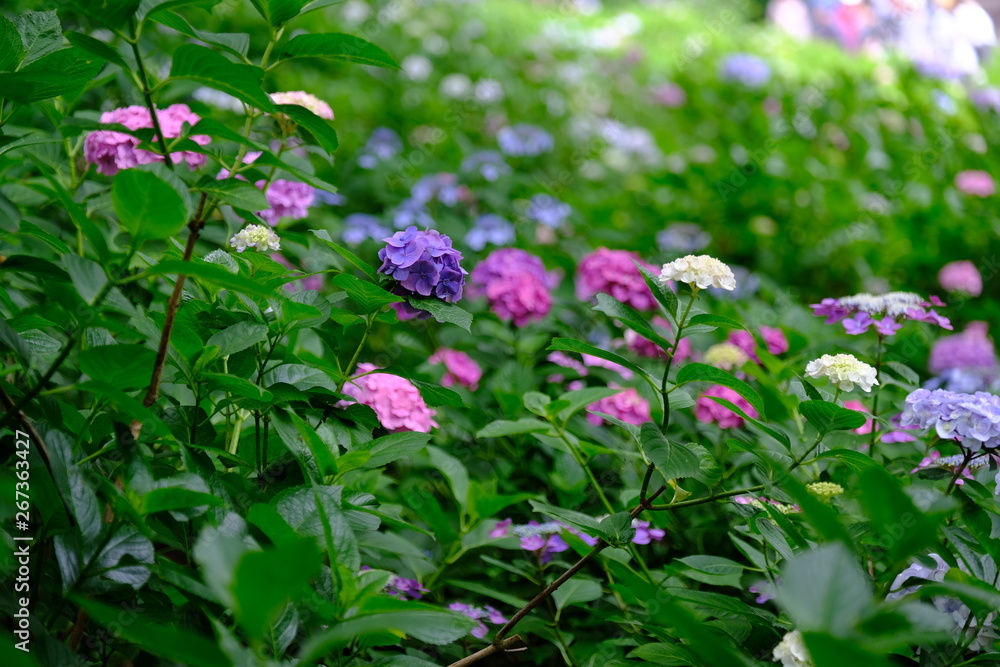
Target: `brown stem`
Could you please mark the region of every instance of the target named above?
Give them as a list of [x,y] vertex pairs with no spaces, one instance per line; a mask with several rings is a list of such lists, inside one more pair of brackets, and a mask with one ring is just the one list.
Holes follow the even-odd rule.
[[752,487],[710,495],[706,497],[662,505],[652,505],[647,508],[653,511],[669,510],[703,504],[716,500],[758,491],[764,489],[765,485],[761,484]]
[[75,652],[79,648],[89,617],[86,611],[81,606],[78,610],[77,616],[66,641],[68,647]]
[[504,640],[498,644],[494,643],[477,652],[459,660],[451,664],[449,667],[466,667],[494,654],[502,651],[521,650],[526,647],[524,642],[520,635],[514,635],[514,636]]

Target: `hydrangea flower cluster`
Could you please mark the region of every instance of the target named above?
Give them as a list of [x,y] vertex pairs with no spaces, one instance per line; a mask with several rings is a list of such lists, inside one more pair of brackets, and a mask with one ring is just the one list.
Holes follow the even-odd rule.
[[982,276],[973,262],[966,260],[947,263],[941,268],[938,274],[938,281],[942,288],[949,292],[958,292],[974,297],[980,296],[983,288],[983,281]]
[[962,448],[977,453],[981,448],[994,449],[1000,446],[1000,397],[984,392],[965,394],[940,389],[936,390],[918,389],[907,396],[901,422],[905,426],[916,426],[923,429],[933,429],[941,439],[957,439]]
[[533,195],[525,212],[525,216],[529,219],[552,229],[560,228],[574,211],[571,206],[548,194],[537,194]]
[[817,482],[805,485],[808,491],[819,498],[824,501],[828,501],[835,497],[844,493],[844,488],[838,484],[830,482]]
[[975,456],[966,463],[964,455],[955,455],[943,458],[939,452],[935,450],[930,452],[928,456],[924,457],[910,473],[916,473],[922,470],[938,468],[947,470],[953,475],[957,473],[956,485],[964,484],[964,479],[973,479],[972,470],[989,465],[991,458],[1000,464],[1000,457],[985,452]]
[[447,206],[452,207],[463,201],[470,201],[472,197],[471,192],[467,186],[459,184],[457,174],[443,172],[425,176],[419,179],[411,188],[411,199],[420,204],[427,204],[435,200]]
[[773,650],[772,655],[774,659],[781,662],[782,667],[816,667],[805,645],[803,635],[798,630],[787,633]]
[[520,538],[520,543],[523,550],[534,553],[542,564],[550,562],[554,554],[563,552],[569,549],[569,545],[558,534],[564,529],[564,525],[558,522],[548,522],[540,524],[536,521],[531,521],[526,525],[514,526],[513,533]]
[[789,343],[784,333],[780,328],[776,328],[765,326],[760,326],[760,335],[764,342],[768,352],[773,355],[778,355],[783,354],[789,350]]
[[383,263],[378,270],[399,282],[397,293],[408,295],[434,296],[447,302],[456,302],[461,299],[467,272],[459,265],[463,255],[452,246],[451,238],[434,230],[422,231],[413,226],[384,239],[387,245],[377,255]]
[[576,297],[584,302],[591,299],[598,293],[606,293],[619,301],[639,310],[648,310],[655,307],[655,301],[641,274],[634,264],[635,259],[651,270],[656,270],[653,266],[640,261],[638,253],[601,247],[584,257],[578,265],[576,277]]
[[677,222],[668,226],[656,234],[657,244],[662,251],[680,254],[688,254],[697,252],[709,246],[712,240],[712,236],[695,223],[685,222]]
[[489,605],[486,605],[482,608],[464,603],[456,602],[448,605],[448,608],[463,614],[475,620],[479,621],[477,625],[471,632],[473,636],[480,639],[486,636],[489,631],[487,626],[483,623],[483,619],[494,625],[502,625],[507,623],[507,619],[496,609]]
[[[355,377],[344,384],[342,393],[352,397],[359,403],[369,406],[374,410],[382,426],[391,432],[410,431],[429,433],[432,427],[438,426],[433,418],[437,411],[429,408],[417,389],[410,381],[398,376],[382,373],[373,373],[379,368],[369,363],[360,363],[356,369],[360,377]],[[337,405],[342,408],[351,404],[342,400]]]
[[708,255],[688,255],[663,265],[660,275],[661,282],[665,284],[671,280],[687,283],[702,289],[713,287],[731,291],[736,289],[736,282],[734,273],[726,264]]
[[713,400],[713,396],[727,400],[743,410],[746,415],[755,419],[759,416],[755,409],[746,400],[735,391],[725,386],[715,385],[704,392],[695,402],[695,418],[704,423],[714,423],[721,429],[743,428],[745,422],[741,416]]
[[402,152],[403,146],[401,138],[394,130],[384,127],[379,127],[374,129],[358,157],[358,165],[364,169],[374,169],[382,162],[390,161]]
[[263,252],[267,250],[276,251],[280,249],[280,239],[271,229],[263,225],[259,225],[251,224],[235,234],[230,240],[230,245],[241,253],[249,248],[253,248],[259,252]]
[[816,316],[825,316],[827,325],[842,321],[847,334],[859,335],[868,331],[874,325],[878,333],[884,336],[893,336],[902,326],[901,320],[912,320],[935,324],[949,330],[953,329],[949,319],[940,315],[929,307],[946,305],[934,295],[927,300],[918,294],[906,292],[891,292],[886,294],[878,295],[863,293],[841,298],[825,298],[820,303],[811,305]]
[[535,157],[551,151],[554,147],[554,141],[552,135],[542,128],[537,126],[522,123],[501,128],[497,134],[497,140],[501,151],[508,156],[521,157]]
[[987,324],[983,322],[972,322],[960,333],[943,337],[937,340],[932,347],[928,362],[928,368],[932,373],[937,374],[953,369],[976,369],[993,370],[997,368],[997,359],[993,344],[987,335]]
[[390,234],[391,230],[382,224],[381,220],[376,216],[363,213],[353,213],[344,218],[344,230],[341,237],[344,242],[355,246],[366,240],[380,240]]
[[334,120],[334,114],[331,107],[328,103],[309,93],[302,91],[289,91],[285,92],[278,92],[269,94],[271,99],[275,104],[302,106],[321,118],[328,120]]
[[406,199],[399,203],[392,213],[393,220],[393,224],[396,229],[404,229],[412,225],[420,227],[430,227],[434,225],[434,221],[429,212],[425,204],[411,197]]
[[[272,226],[276,226],[281,218],[287,218],[295,220],[307,217],[309,208],[314,204],[316,196],[316,189],[305,183],[283,179],[275,179],[268,184],[265,179],[260,179],[254,185],[260,189],[266,188],[265,195],[270,208],[257,212],[257,215],[266,221]],[[243,160],[244,164],[252,164],[262,153],[258,151],[252,151],[247,153]],[[218,175],[219,179],[230,178],[230,172],[226,169],[222,169]],[[244,176],[237,174],[236,179],[246,180]]]
[[771,77],[771,68],[767,62],[756,56],[744,53],[734,53],[725,58],[721,66],[721,77],[727,81],[739,83],[749,88],[761,88],[769,82]]
[[870,392],[873,386],[879,384],[875,368],[859,360],[852,355],[844,354],[830,355],[828,354],[809,362],[806,367],[806,376],[817,379],[828,378],[837,388],[843,391],[851,391],[856,383],[864,392]]
[[629,424],[639,425],[651,420],[650,406],[648,401],[641,396],[635,388],[629,388],[618,393],[600,400],[588,405],[588,413],[586,417],[589,422],[595,425],[601,425],[605,421],[598,415],[592,413],[597,412],[605,413]]
[[[163,156],[153,152],[139,149],[140,140],[132,135],[111,130],[97,130],[88,134],[84,142],[84,158],[89,163],[95,164],[99,173],[111,176],[121,170],[164,160]],[[180,137],[184,123],[193,126],[201,120],[186,104],[175,104],[163,109],[157,109],[157,119],[166,139],[172,139]],[[120,124],[131,130],[155,127],[147,107],[138,105],[115,109],[101,114],[100,122],[107,124]],[[196,152],[183,151],[170,154],[173,163],[186,162],[192,170],[205,164],[206,156]],[[206,135],[193,135],[189,138],[200,145],[207,145],[211,139]]]
[[505,246],[512,243],[516,240],[516,235],[514,225],[503,217],[495,214],[487,213],[477,217],[472,227],[464,238],[465,244],[474,250],[481,251],[488,245]]
[[440,348],[427,360],[433,364],[444,364],[446,372],[442,379],[441,384],[446,387],[460,385],[472,390],[476,390],[483,373],[481,368],[467,353],[447,348]]
[[475,267],[471,275],[470,292],[475,295],[485,295],[493,312],[504,321],[512,321],[519,328],[541,319],[549,312],[552,304],[550,292],[558,283],[557,274],[547,272],[540,258],[518,248],[502,248],[494,251]]
[[[741,368],[750,358],[748,354],[743,347],[727,341],[713,345],[706,350],[703,357],[704,364],[705,363],[727,371],[734,371]],[[752,336],[745,334],[749,337],[751,345],[750,350],[754,350],[752,346],[753,342]]]
[[747,505],[759,509],[764,509],[767,504],[777,509],[780,513],[785,514],[797,513],[801,511],[798,505],[782,503],[778,501],[764,497],[755,498],[750,496],[735,496],[734,503],[742,505]]
[[511,167],[504,161],[503,157],[499,152],[488,150],[482,150],[471,154],[462,161],[460,169],[464,173],[477,173],[488,182],[495,182],[501,177],[512,173]]
[[980,170],[965,170],[957,174],[955,178],[955,184],[956,188],[965,194],[972,196],[983,198],[990,197],[994,195],[996,191],[995,183],[992,177],[988,172]]

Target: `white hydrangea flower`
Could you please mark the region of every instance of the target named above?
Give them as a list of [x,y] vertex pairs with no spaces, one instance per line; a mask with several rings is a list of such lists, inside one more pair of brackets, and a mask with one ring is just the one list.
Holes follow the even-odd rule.
[[887,315],[891,317],[898,317],[904,315],[911,309],[920,307],[927,301],[921,295],[909,292],[897,291],[879,295],[867,293],[862,293],[837,299],[840,306],[865,312],[872,316],[881,315]]
[[743,364],[747,362],[749,358],[745,351],[734,344],[729,342],[723,342],[711,346],[704,353],[703,361],[710,365],[723,370],[730,371],[741,368]]
[[259,251],[271,250],[276,251],[280,249],[280,239],[269,227],[262,225],[249,225],[233,236],[230,241],[231,246],[241,253],[250,248],[254,248]]
[[307,92],[301,91],[289,91],[287,92],[278,92],[270,94],[271,100],[277,104],[285,104],[302,106],[318,116],[327,120],[334,120],[334,114],[332,109],[328,103]]
[[805,645],[801,632],[795,631],[787,633],[773,651],[773,658],[781,662],[783,667],[814,667],[814,663],[811,658]]
[[873,386],[879,384],[875,368],[848,354],[838,354],[836,355],[825,355],[808,363],[806,367],[806,375],[815,379],[828,378],[835,386],[844,391],[851,391],[856,383],[864,392],[870,392]]
[[664,265],[659,279],[665,284],[669,279],[695,285],[701,289],[714,287],[732,291],[736,288],[735,276],[730,268],[722,262],[708,255],[688,255]]

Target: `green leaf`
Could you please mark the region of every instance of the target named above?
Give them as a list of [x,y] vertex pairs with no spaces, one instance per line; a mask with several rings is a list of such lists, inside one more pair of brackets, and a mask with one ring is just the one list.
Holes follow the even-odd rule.
[[626,547],[630,544],[636,532],[632,525],[632,518],[630,513],[626,511],[621,511],[606,517],[600,521],[600,528],[605,539],[611,546]]
[[408,378],[412,384],[416,387],[429,407],[439,407],[443,406],[463,408],[467,407],[459,394],[447,388],[412,378]]
[[192,260],[187,262],[180,260],[164,260],[151,267],[138,277],[146,277],[160,275],[187,275],[223,289],[228,289],[246,295],[267,298],[277,298],[276,289],[267,289],[259,282],[233,274],[221,266],[200,260]]
[[[23,147],[37,145],[52,143],[56,143],[59,139],[57,135],[38,132],[9,126],[4,129],[4,134],[0,136],[0,155]],[[22,222],[22,227],[26,224],[31,224],[26,222]]]
[[218,199],[221,203],[249,211],[258,211],[270,208],[264,193],[253,184],[234,178],[219,179],[206,175],[191,189],[196,192],[204,192]]
[[559,409],[558,417],[564,422],[577,412],[582,409],[602,399],[619,394],[624,390],[620,388],[598,387],[589,387],[583,389],[567,392],[558,397],[556,403],[562,405],[569,404]]
[[119,66],[125,69],[129,67],[116,49],[110,45],[91,36],[81,33],[69,31],[65,35],[68,41],[74,46],[101,59]]
[[[328,550],[331,562],[335,561],[352,570],[357,570],[361,565],[358,543],[341,503],[342,486],[317,486],[312,488],[308,487],[299,487],[280,494],[273,502],[279,513],[300,536],[311,537]],[[331,540],[325,540],[328,532]],[[322,502],[322,506],[318,505],[317,498]]]
[[56,10],[39,12],[30,11],[15,17],[14,24],[20,36],[20,41],[24,54],[21,65],[25,66],[61,48],[62,44],[62,31]]
[[651,422],[646,422],[640,426],[640,439],[645,455],[655,466],[665,480],[692,477],[700,473],[700,459],[696,454],[683,445],[669,441],[661,432],[657,426]]
[[175,510],[203,506],[220,506],[224,505],[223,499],[211,494],[180,487],[166,487],[152,490],[141,498],[139,506],[139,513],[145,515],[161,511]]
[[461,307],[435,298],[419,298],[410,295],[407,299],[412,307],[429,312],[439,323],[451,323],[471,333],[472,315]]
[[217,646],[216,642],[179,625],[146,618],[139,613],[127,614],[128,622],[122,622],[123,609],[120,605],[112,606],[82,597],[77,597],[73,600],[85,610],[97,624],[114,629],[117,634],[153,655],[163,659],[194,667],[224,667],[232,664]]
[[292,542],[278,545],[268,550],[247,552],[240,560],[236,569],[232,588],[237,619],[251,637],[262,636],[290,600],[297,600],[301,594],[308,590],[310,580],[318,575],[322,561],[320,553],[315,541],[311,539],[302,539]]
[[832,458],[841,461],[855,472],[860,473],[869,468],[882,466],[866,454],[846,449],[832,449],[815,456],[817,460]]
[[617,320],[627,327],[658,345],[665,350],[669,350],[673,347],[672,343],[666,340],[647,323],[644,317],[629,306],[604,293],[597,293],[598,306],[594,306],[594,310],[600,311]]
[[493,438],[526,433],[539,432],[547,432],[552,427],[546,422],[532,418],[525,418],[512,421],[508,420],[497,420],[492,422],[481,429],[476,434],[476,438]]
[[688,322],[688,325],[697,325],[710,326],[720,328],[747,330],[745,326],[733,319],[717,315],[704,313],[693,316]]
[[802,635],[813,663],[817,667],[842,667],[847,664],[853,667],[890,667],[896,663],[880,655],[876,655],[862,648],[854,637],[843,638],[833,637],[828,634],[807,632]]
[[268,23],[272,26],[277,27],[298,16],[305,6],[309,4],[309,0],[251,0],[251,3]]
[[462,462],[439,448],[431,446],[426,447],[432,465],[440,471],[448,481],[456,501],[465,510],[468,500],[469,479],[468,472]]
[[402,302],[403,298],[392,294],[375,284],[360,279],[352,275],[346,274],[339,274],[331,280],[331,284],[345,291],[350,299],[366,313],[372,313],[380,310],[389,304]]
[[249,35],[245,33],[220,33],[199,30],[191,26],[189,22],[179,14],[169,10],[171,3],[167,2],[161,4],[149,11],[146,18],[160,23],[182,34],[197,40],[214,45],[238,57],[245,57],[249,50]]
[[49,53],[16,72],[0,74],[0,88],[5,96],[20,103],[25,104],[77,92],[104,68],[104,61],[77,47],[71,47]]
[[370,458],[364,463],[363,468],[375,468],[384,466],[421,449],[426,446],[430,439],[430,434],[406,431],[383,436],[357,446],[352,451],[363,451],[370,454]]
[[670,315],[675,321],[677,316],[678,302],[675,293],[667,286],[661,282],[659,276],[648,269],[638,261],[633,259],[633,263],[635,264],[652,294]]
[[791,618],[796,628],[802,631],[827,632],[836,636],[846,636],[872,605],[872,593],[867,579],[858,566],[853,555],[842,544],[829,544],[796,555],[785,567],[777,587],[777,600]]
[[14,23],[0,13],[0,72],[7,71],[13,71],[21,61],[24,54],[22,39],[17,28]]
[[150,381],[156,354],[153,350],[139,344],[123,344],[121,345],[106,345],[87,349],[79,354],[79,363],[81,371],[90,377],[126,390],[147,387]]
[[115,210],[122,227],[134,236],[136,245],[146,240],[166,239],[177,235],[187,222],[188,214],[187,206],[188,196],[186,192],[180,192],[173,186],[152,172],[135,169],[126,169],[115,176],[111,191]]
[[234,63],[218,53],[206,47],[192,44],[183,44],[174,51],[170,74],[172,78],[190,79],[211,88],[224,92],[262,111],[273,111],[274,105],[270,98],[263,92],[262,86],[263,70],[254,66]]
[[108,283],[108,279],[102,267],[97,263],[74,254],[66,254],[61,257],[61,262],[69,274],[74,286],[82,299],[92,306],[97,296]]
[[592,536],[599,536],[602,532],[599,522],[594,518],[588,515],[578,512],[555,507],[544,502],[535,500],[529,500],[530,504],[535,511],[546,515],[574,526]]
[[318,230],[312,230],[315,235],[338,254],[359,269],[363,271],[370,280],[375,281],[377,276],[375,269],[369,264],[365,262],[348,249],[334,242],[330,237],[328,231],[320,229]]
[[739,415],[745,420],[769,435],[789,449],[791,448],[791,443],[788,435],[779,429],[773,428],[762,422],[754,418],[749,417],[742,409],[731,402],[720,397],[709,396],[709,398]]
[[692,555],[677,560],[677,562],[682,563],[684,567],[675,566],[684,576],[700,582],[715,586],[729,586],[741,589],[741,579],[744,569],[742,565],[726,558],[708,555]]
[[208,347],[215,346],[219,348],[218,357],[225,357],[267,340],[268,336],[268,325],[245,321],[234,324],[213,334],[204,345]]
[[755,409],[762,419],[766,419],[763,402],[760,396],[751,386],[727,372],[709,365],[698,363],[689,363],[682,367],[677,374],[675,382],[679,385],[695,381],[702,381],[709,382],[727,387],[735,391],[746,400]]
[[800,413],[814,426],[820,434],[825,436],[829,432],[835,430],[852,430],[864,426],[866,419],[865,415],[858,411],[841,407],[831,402],[814,400],[800,402],[799,409]]
[[638,659],[654,663],[663,667],[680,667],[695,664],[695,660],[689,649],[681,644],[671,644],[662,643],[658,644],[646,644],[637,648],[628,655],[629,658]]
[[276,110],[291,118],[297,124],[309,132],[321,147],[329,153],[336,151],[339,145],[338,137],[331,123],[325,119],[318,116],[308,109],[300,105],[290,104],[279,104],[275,106]]
[[74,8],[83,14],[94,19],[100,24],[113,29],[120,29],[126,26],[139,8],[140,0],[76,0],[71,3]]
[[570,605],[597,600],[601,597],[603,592],[601,584],[596,580],[577,576],[566,582],[551,595],[559,611]]
[[637,365],[621,356],[594,346],[574,339],[564,338],[555,338],[546,350],[553,351],[564,351],[590,355],[616,363],[636,373],[648,381],[654,390],[659,391],[659,387],[655,385],[648,373]]
[[320,57],[342,62],[356,63],[395,69],[399,69],[398,65],[384,50],[361,38],[341,33],[314,33],[297,35],[284,46],[280,58],[287,59],[306,57]]
[[881,466],[867,468],[860,473],[861,493],[861,502],[872,521],[872,527],[878,536],[877,544],[888,552],[890,560],[897,563],[923,549],[936,546],[938,522],[920,511],[900,486],[898,481]]
[[291,385],[300,390],[304,391],[314,388],[323,388],[335,393],[337,389],[337,383],[323,370],[302,364],[282,364],[265,373],[261,383],[269,387],[281,383]]

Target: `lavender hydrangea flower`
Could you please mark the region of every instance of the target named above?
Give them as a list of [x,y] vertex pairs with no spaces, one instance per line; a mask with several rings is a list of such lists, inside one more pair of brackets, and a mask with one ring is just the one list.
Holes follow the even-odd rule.
[[563,552],[569,549],[569,545],[558,535],[563,529],[563,525],[557,522],[549,522],[540,524],[536,521],[531,521],[526,525],[516,526],[512,529],[516,536],[520,537],[521,548],[534,554],[539,558],[539,562],[543,564],[550,562],[554,554]]
[[492,311],[505,321],[513,321],[514,325],[520,327],[541,319],[549,312],[552,303],[550,292],[559,282],[558,274],[547,272],[539,258],[517,248],[505,248],[494,251],[475,267],[471,275],[471,292],[474,296],[485,295]]
[[410,579],[398,577],[392,577],[386,585],[385,592],[392,596],[399,598],[400,600],[421,599],[424,593],[430,592],[425,588],[415,579]]
[[448,608],[463,614],[479,622],[471,632],[474,637],[481,638],[485,637],[489,630],[482,620],[484,619],[495,625],[502,625],[507,623],[507,619],[498,610],[486,604],[482,609],[465,603],[456,602],[449,604]]
[[404,229],[412,225],[423,227],[431,227],[434,223],[429,212],[423,203],[413,198],[409,198],[400,203],[393,212],[393,224],[396,229]]
[[892,337],[902,326],[902,322],[909,320],[931,323],[951,331],[952,327],[949,319],[938,314],[931,306],[945,306],[943,302],[935,296],[926,299],[920,295],[908,292],[891,292],[880,295],[862,293],[847,297],[822,299],[820,304],[811,304],[815,316],[825,316],[827,325],[842,322],[847,333],[853,335],[863,334],[873,326],[880,335]]
[[970,92],[969,97],[973,104],[982,110],[987,111],[991,110],[1000,114],[1000,88],[992,87],[987,87]]
[[512,174],[512,169],[504,160],[499,152],[488,150],[482,150],[474,153],[465,158],[461,164],[460,170],[464,173],[477,173],[488,182],[496,182],[500,177]]
[[494,245],[501,246],[513,243],[516,238],[514,225],[499,215],[493,214],[484,214],[477,217],[472,228],[464,238],[465,244],[474,250],[481,251],[488,245]]
[[771,77],[771,68],[767,62],[756,56],[744,53],[737,53],[726,56],[721,66],[721,75],[724,80],[731,82],[736,82],[750,88],[760,88],[766,85]]
[[341,237],[344,242],[355,246],[366,240],[380,240],[391,233],[390,229],[383,225],[381,220],[377,216],[361,213],[354,213],[347,216],[344,220],[344,230]]
[[[308,210],[314,203],[316,196],[317,189],[304,183],[282,179],[275,179],[268,185],[266,180],[261,179],[254,183],[256,187],[262,189],[266,186],[265,196],[270,207],[256,213],[272,226],[276,226],[281,218],[302,219],[308,216]],[[258,151],[251,151],[244,156],[243,163],[252,164],[262,153]],[[230,178],[230,172],[226,169],[222,169],[218,175],[219,179]],[[246,180],[244,176],[237,174],[236,179]]]
[[970,322],[961,333],[943,337],[936,341],[931,350],[928,367],[932,373],[939,374],[951,369],[981,369],[985,371],[995,371],[997,367],[997,358],[993,344],[987,334],[987,324],[983,322]]
[[458,177],[454,174],[443,172],[422,177],[411,187],[411,200],[424,205],[436,200],[445,205],[451,207],[461,202],[471,198],[471,193],[466,186],[458,184]]
[[907,396],[901,422],[902,426],[915,426],[925,429],[934,429],[937,435],[943,439],[954,439],[964,449],[977,453],[981,448],[994,449],[1000,446],[1000,397],[983,392],[965,394],[939,389],[935,390],[919,389]]
[[685,222],[676,222],[657,233],[657,244],[662,251],[674,253],[680,255],[694,254],[708,247],[712,240],[712,236],[695,223]]
[[[397,293],[403,295],[416,295],[439,298],[447,302],[456,302],[461,299],[467,273],[460,265],[462,254],[452,246],[451,238],[434,230],[420,231],[413,225],[404,230],[384,239],[387,245],[377,254],[383,263],[379,271],[398,281]],[[396,304],[401,317],[413,317],[422,311],[417,311],[405,304]]]
[[365,169],[375,169],[379,163],[391,160],[402,152],[403,146],[401,138],[394,130],[384,127],[378,127],[372,133],[358,157],[358,165]]
[[518,157],[536,157],[544,153],[550,152],[554,147],[554,141],[552,135],[542,128],[537,126],[522,123],[501,128],[497,134],[497,138],[500,149],[506,155]]
[[548,194],[535,194],[531,199],[525,213],[527,218],[553,229],[560,227],[571,214],[573,210],[571,206]]

